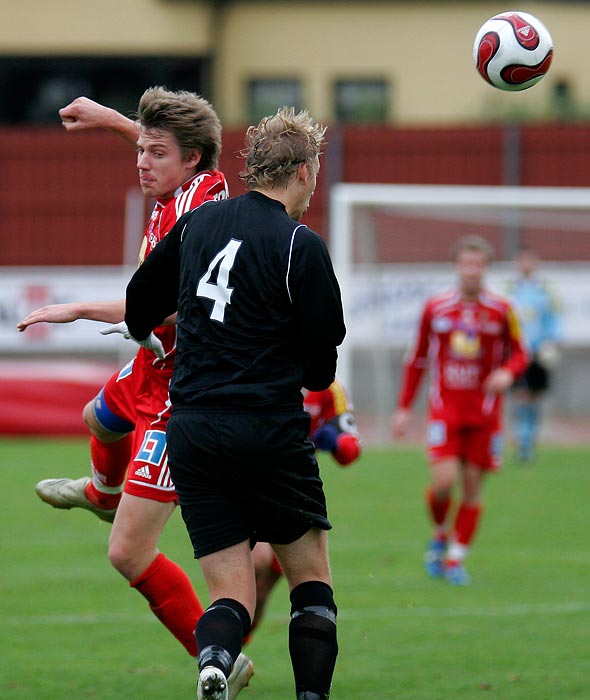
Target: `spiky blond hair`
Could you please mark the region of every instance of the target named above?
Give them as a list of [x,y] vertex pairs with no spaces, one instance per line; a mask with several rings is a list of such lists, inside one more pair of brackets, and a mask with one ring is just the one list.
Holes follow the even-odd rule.
[[274,115],[265,117],[257,125],[248,127],[245,138],[245,147],[240,153],[246,159],[245,168],[240,174],[240,178],[248,189],[261,188],[272,188],[286,185],[301,163],[311,163],[320,155],[326,128],[314,121],[306,110],[297,112],[291,107],[281,107]]

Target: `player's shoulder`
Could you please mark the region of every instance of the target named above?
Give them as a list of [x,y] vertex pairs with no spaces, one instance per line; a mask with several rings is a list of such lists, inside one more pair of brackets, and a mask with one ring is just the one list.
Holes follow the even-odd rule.
[[292,219],[289,219],[292,223],[293,232],[295,236],[302,239],[302,240],[319,242],[324,243],[323,239],[320,234],[311,229],[305,224],[303,224]]
[[480,295],[480,303],[484,306],[497,309],[498,311],[506,313],[513,310],[514,306],[513,300],[507,295],[488,289],[484,289]]
[[229,194],[228,185],[222,172],[214,170],[206,170],[198,173],[184,183],[175,191],[174,196],[166,205],[166,215],[178,221],[186,213],[199,207],[207,201],[216,201],[228,199]]
[[327,252],[327,246],[322,236],[310,228],[306,225],[289,218],[286,231],[291,233],[290,237],[292,242],[291,248],[295,251],[309,251],[312,255],[320,250]]
[[454,289],[450,289],[432,295],[427,298],[424,304],[424,308],[428,310],[440,312],[457,304],[460,300],[460,293]]
[[226,199],[229,195],[228,185],[224,175],[221,171],[215,170],[205,170],[198,173],[183,186],[184,193],[180,193],[178,198],[195,198],[202,201]]

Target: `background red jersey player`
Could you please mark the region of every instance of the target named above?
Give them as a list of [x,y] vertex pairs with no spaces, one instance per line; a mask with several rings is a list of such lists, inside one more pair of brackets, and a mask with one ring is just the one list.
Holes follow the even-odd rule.
[[[434,577],[444,577],[452,584],[463,585],[470,582],[463,563],[481,517],[481,489],[485,473],[500,468],[501,443],[502,395],[525,369],[528,359],[522,344],[520,330],[515,313],[507,300],[485,289],[482,281],[493,251],[487,241],[476,236],[462,238],[456,245],[454,258],[458,281],[457,289],[428,299],[423,310],[416,342],[405,360],[398,405],[393,417],[393,431],[396,438],[405,436],[411,416],[410,410],[425,370],[431,371],[428,398],[427,447],[432,470],[432,480],[426,495],[428,510],[435,532],[427,550],[425,560],[427,572]],[[457,483],[461,487],[461,495],[456,512],[452,508],[452,490]]]
[[321,392],[305,391],[304,396],[304,410],[309,413],[311,419],[310,434],[317,449],[331,453],[336,462],[342,466],[346,466],[352,463],[361,455],[361,445],[350,399],[342,383],[337,377],[329,388]]

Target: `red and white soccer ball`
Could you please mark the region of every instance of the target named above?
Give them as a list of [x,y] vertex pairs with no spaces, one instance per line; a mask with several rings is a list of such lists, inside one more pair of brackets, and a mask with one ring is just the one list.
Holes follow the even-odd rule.
[[507,91],[520,91],[531,87],[540,81],[547,72],[553,58],[553,43],[550,33],[541,21],[533,15],[519,11],[509,11],[494,16],[483,24],[476,36],[473,49],[473,55],[476,67],[481,76],[494,87]]

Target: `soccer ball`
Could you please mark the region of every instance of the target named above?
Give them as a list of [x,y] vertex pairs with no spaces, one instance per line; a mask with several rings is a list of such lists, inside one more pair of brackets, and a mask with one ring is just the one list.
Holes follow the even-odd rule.
[[519,91],[532,87],[547,73],[553,57],[553,43],[550,33],[540,20],[528,13],[517,11],[510,11],[496,15],[484,23],[477,33],[473,49],[473,55],[476,67],[481,76],[494,87],[507,91]]

